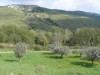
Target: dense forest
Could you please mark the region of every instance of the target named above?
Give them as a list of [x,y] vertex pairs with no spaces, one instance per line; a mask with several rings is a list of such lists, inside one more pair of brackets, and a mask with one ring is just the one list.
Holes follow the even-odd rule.
[[[2,43],[5,44],[3,43],[7,44],[5,43],[15,44],[19,42],[24,42],[31,45],[35,45],[33,44],[39,45],[43,47],[45,47],[49,45],[47,44],[52,44],[55,40],[60,42],[62,45],[71,46],[69,47],[75,46],[73,47],[89,46],[99,46],[100,44],[100,29],[90,28],[80,28],[74,31],[70,31],[69,29],[65,29],[56,27],[54,27],[52,32],[48,32],[41,30],[35,30],[25,27],[21,27],[12,25],[8,25],[6,26],[1,26],[0,29],[0,39],[1,47],[3,46]],[[57,37],[59,38],[56,38]]]

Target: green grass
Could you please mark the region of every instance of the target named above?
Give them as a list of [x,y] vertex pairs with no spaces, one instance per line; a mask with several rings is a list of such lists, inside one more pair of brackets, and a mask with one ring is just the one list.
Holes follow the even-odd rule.
[[15,50],[12,48],[0,48],[1,53],[2,52],[11,51]]
[[4,8],[0,8],[0,25],[20,25],[18,26],[23,25],[25,24],[23,21],[25,17],[23,16],[25,16],[24,12],[18,11],[11,8],[3,7]]
[[98,75],[100,74],[99,70],[100,72],[100,64],[99,62],[95,62],[95,64],[96,65],[92,66],[90,61],[88,61],[80,59],[81,58],[77,55],[69,55],[64,57],[64,59],[57,58],[60,56],[58,55],[53,55],[50,53],[45,53],[37,52],[33,51],[35,52],[27,53],[27,55],[23,57],[21,62],[17,62],[19,61],[15,58],[14,54],[1,54],[0,59],[0,75],[13,75],[11,74],[18,75]]

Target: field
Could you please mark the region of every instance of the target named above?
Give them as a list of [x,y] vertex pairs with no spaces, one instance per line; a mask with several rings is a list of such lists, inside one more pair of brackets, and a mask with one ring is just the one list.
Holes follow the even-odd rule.
[[79,55],[71,54],[67,55],[69,56],[64,56],[64,58],[63,59],[59,58],[59,55],[53,55],[53,54],[49,52],[45,52],[31,51],[33,52],[29,52],[25,55],[27,56],[22,57],[21,62],[18,61],[13,53],[1,53],[0,60],[0,75],[100,75],[100,64],[99,62],[95,62],[94,66],[92,66],[90,61],[87,61],[79,57]]

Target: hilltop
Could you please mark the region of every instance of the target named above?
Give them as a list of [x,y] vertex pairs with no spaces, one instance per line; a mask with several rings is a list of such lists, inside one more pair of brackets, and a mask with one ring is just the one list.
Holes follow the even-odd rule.
[[56,26],[63,28],[70,28],[68,29],[72,30],[83,27],[99,28],[100,28],[100,14],[88,12],[80,11],[67,11],[63,10],[51,9],[46,8],[35,5],[9,5],[5,6],[0,6],[0,25],[9,25],[13,24],[11,25],[27,26],[30,28],[35,29],[49,30],[53,30],[51,29]]

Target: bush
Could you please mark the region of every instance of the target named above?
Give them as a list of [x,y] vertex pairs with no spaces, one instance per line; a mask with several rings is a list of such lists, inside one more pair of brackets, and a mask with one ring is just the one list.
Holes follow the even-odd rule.
[[40,45],[34,45],[34,49],[38,51],[41,50],[45,49]]
[[14,48],[14,45],[10,43],[0,43],[0,48]]
[[4,43],[0,43],[0,48],[6,48],[6,44]]
[[48,45],[48,41],[47,37],[43,34],[38,34],[38,35],[35,40],[36,42],[36,44],[38,44],[42,46],[47,47]]
[[26,54],[27,50],[26,44],[24,43],[19,42],[19,43],[16,44],[14,52],[15,52],[16,57],[20,59],[21,62],[21,59],[20,58],[24,56]]

